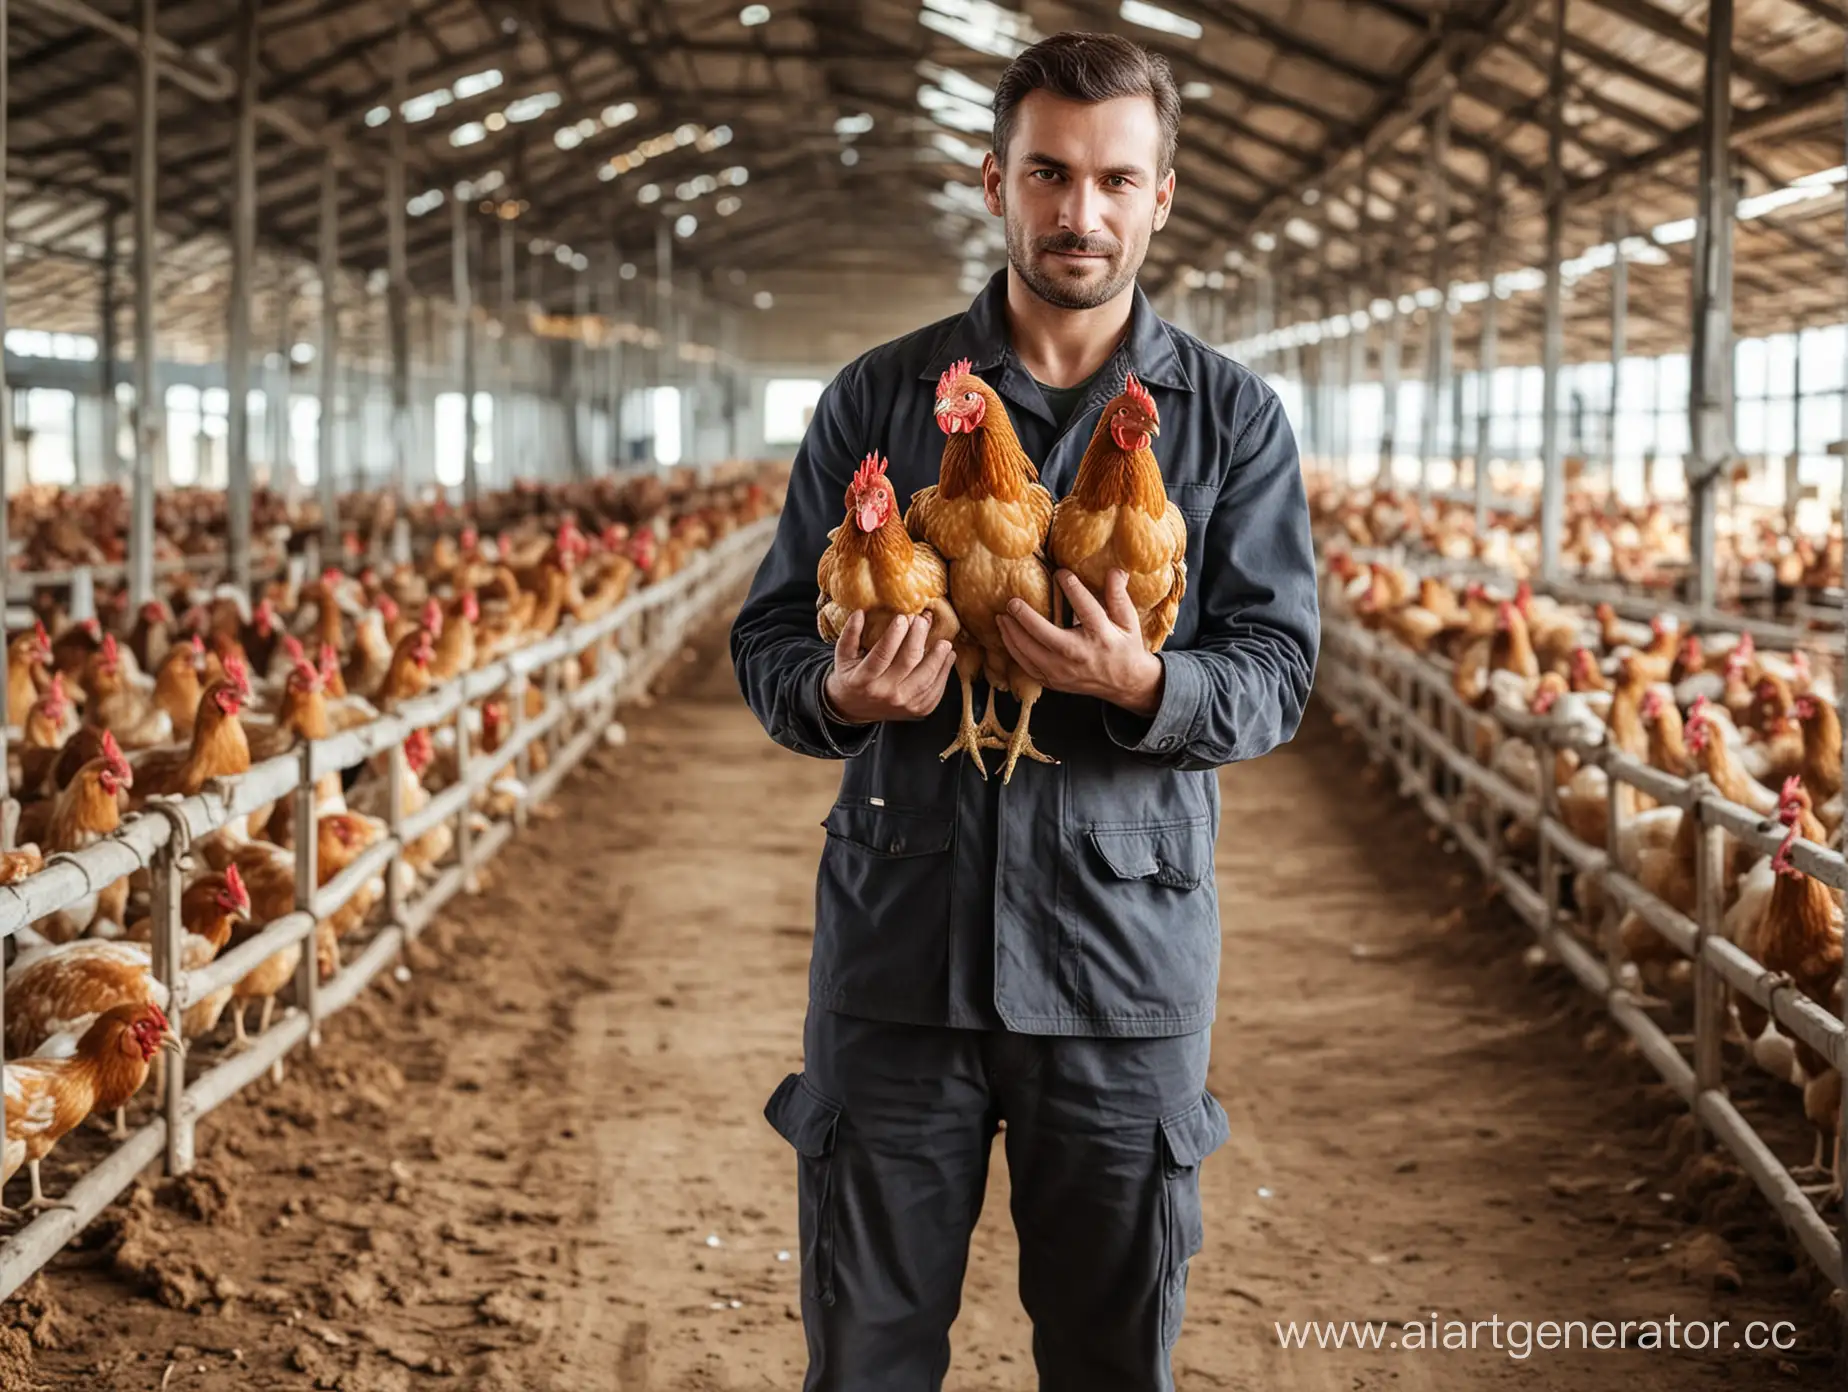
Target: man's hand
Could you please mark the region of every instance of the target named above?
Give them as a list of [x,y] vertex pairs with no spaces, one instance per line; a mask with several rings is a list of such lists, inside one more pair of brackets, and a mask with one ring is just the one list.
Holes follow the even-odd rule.
[[1079,627],[1066,630],[1055,626],[1017,598],[997,620],[1000,633],[1013,659],[1032,677],[1049,689],[1100,698],[1142,717],[1153,716],[1159,706],[1164,670],[1160,659],[1147,650],[1138,617],[1127,593],[1127,576],[1115,568],[1107,575],[1105,603],[1100,603],[1074,574],[1063,569],[1054,574]]
[[862,655],[860,644],[866,615],[857,609],[848,619],[836,643],[834,665],[825,682],[827,701],[842,718],[854,724],[917,720],[932,713],[942,698],[953,661],[952,643],[945,639],[926,649],[931,615],[896,617],[873,648]]

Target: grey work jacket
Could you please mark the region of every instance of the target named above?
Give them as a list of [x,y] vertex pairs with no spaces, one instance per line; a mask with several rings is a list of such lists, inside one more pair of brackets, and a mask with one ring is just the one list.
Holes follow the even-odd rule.
[[[1061,432],[1006,337],[1004,270],[966,312],[881,346],[846,366],[823,392],[795,457],[785,511],[731,634],[731,654],[745,699],[774,740],[806,756],[846,760],[818,875],[810,999],[820,1007],[882,1020],[1067,1035],[1154,1036],[1193,1032],[1214,1018],[1221,932],[1212,862],[1220,812],[1216,767],[1263,754],[1294,735],[1311,685],[1320,626],[1307,505],[1293,434],[1275,395],[1260,378],[1158,317],[1138,287],[1126,338]],[[960,704],[951,681],[936,712],[926,720],[856,727],[829,720],[820,696],[833,651],[816,633],[816,567],[856,466],[871,449],[885,453],[901,509],[917,489],[936,481],[945,437],[933,418],[939,374],[965,356],[1005,401],[1019,438],[1055,498],[1067,493],[1100,414],[1133,369],[1155,397],[1163,430],[1154,445],[1169,495],[1187,518],[1189,585],[1162,657],[1165,684],[1157,714],[1146,720],[1097,700],[1048,691],[1033,711],[1032,737],[1057,765],[1022,761],[1010,785],[983,779],[965,756],[937,757],[954,738]],[[1018,708],[1004,696],[999,714],[1010,724]]]

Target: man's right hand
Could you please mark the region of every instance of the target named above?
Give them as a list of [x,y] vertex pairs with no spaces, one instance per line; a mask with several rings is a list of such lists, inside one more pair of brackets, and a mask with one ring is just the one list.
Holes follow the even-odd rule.
[[897,616],[871,650],[862,654],[860,643],[865,621],[864,612],[856,610],[848,619],[836,643],[834,665],[825,682],[826,699],[840,717],[853,724],[917,720],[932,713],[942,698],[954,658],[952,644],[945,639],[927,647],[930,624],[929,612],[917,617]]

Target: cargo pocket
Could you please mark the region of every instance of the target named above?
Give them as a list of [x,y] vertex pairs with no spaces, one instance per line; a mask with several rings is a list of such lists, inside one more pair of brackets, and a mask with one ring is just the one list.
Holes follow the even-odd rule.
[[1193,1106],[1160,1122],[1164,1158],[1164,1250],[1161,1303],[1161,1339],[1164,1348],[1171,1348],[1179,1336],[1184,1312],[1187,1273],[1190,1259],[1201,1250],[1204,1240],[1203,1210],[1199,1185],[1199,1165],[1229,1138],[1229,1124],[1221,1106],[1208,1092]]
[[799,1240],[803,1291],[825,1305],[833,1305],[833,1234],[834,1204],[832,1168],[836,1131],[841,1109],[813,1090],[800,1073],[791,1073],[781,1082],[765,1107],[765,1118],[799,1155]]

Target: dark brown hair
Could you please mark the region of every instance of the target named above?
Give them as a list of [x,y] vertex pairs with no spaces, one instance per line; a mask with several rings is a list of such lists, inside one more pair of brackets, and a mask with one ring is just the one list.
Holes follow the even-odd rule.
[[1026,49],[1012,60],[997,83],[993,101],[993,150],[997,160],[1004,164],[1018,106],[1032,91],[1045,91],[1064,99],[1089,103],[1139,95],[1153,100],[1162,132],[1156,177],[1165,177],[1173,165],[1181,114],[1181,102],[1168,61],[1127,39],[1113,34],[1071,31],[1055,34]]

